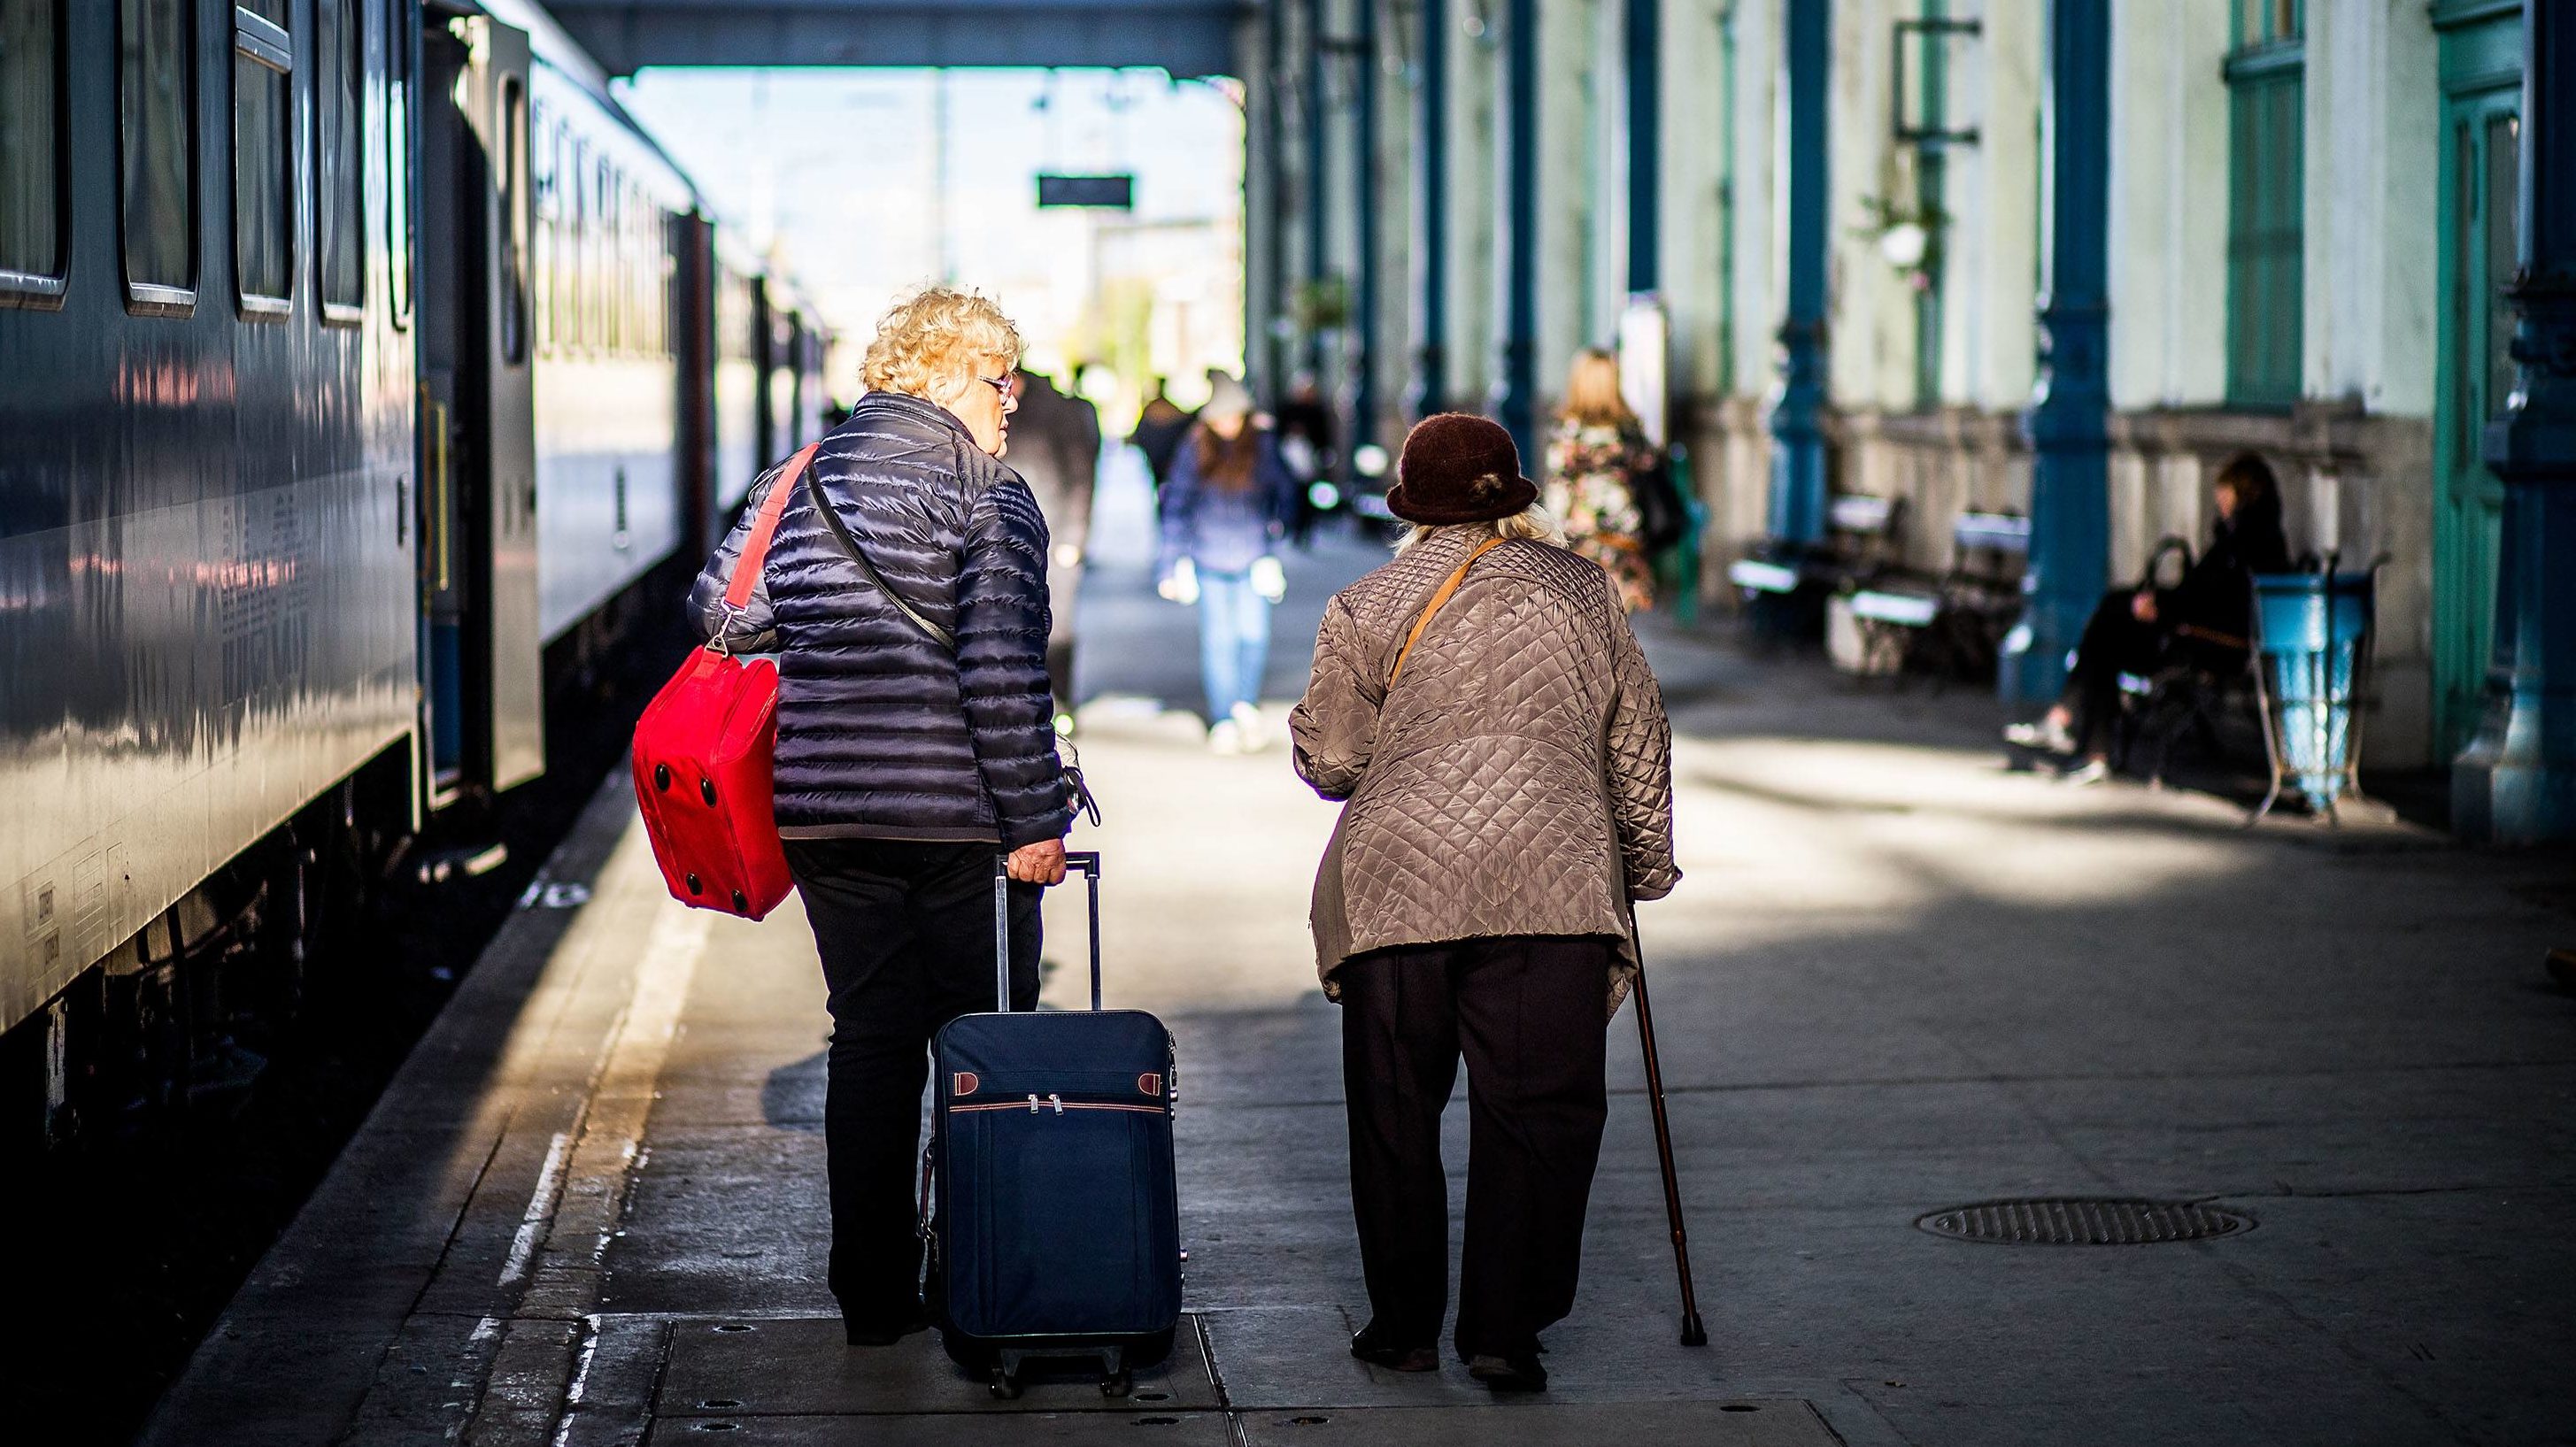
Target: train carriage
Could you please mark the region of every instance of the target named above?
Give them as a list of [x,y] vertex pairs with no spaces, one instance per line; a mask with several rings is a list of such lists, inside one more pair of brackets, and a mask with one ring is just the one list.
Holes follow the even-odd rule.
[[277,847],[289,822],[318,812],[398,834],[481,808],[543,770],[548,664],[722,522],[762,463],[820,432],[820,331],[786,279],[751,261],[705,213],[689,180],[615,102],[599,69],[527,0],[0,0],[0,798],[0,1031],[43,1031],[51,1097],[81,1060],[133,1026],[67,988],[93,968],[167,970],[189,901],[221,874],[306,867],[311,849]]

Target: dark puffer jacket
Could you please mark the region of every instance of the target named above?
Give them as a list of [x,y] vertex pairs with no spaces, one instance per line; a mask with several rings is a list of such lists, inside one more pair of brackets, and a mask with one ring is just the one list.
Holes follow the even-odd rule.
[[781,516],[759,584],[742,613],[724,620],[721,597],[775,470],[756,485],[743,515],[695,583],[689,604],[701,638],[713,639],[720,624],[735,651],[775,651],[780,672],[775,783],[776,818],[785,837],[995,842],[1010,847],[1063,836],[1071,822],[1056,746],[1044,652],[1048,629],[1046,525],[1028,489],[1006,466],[981,451],[955,417],[925,399],[883,392],[868,394],[821,446],[811,471],[869,561],[909,605],[956,636],[954,655],[899,612],[851,563],[801,485]]

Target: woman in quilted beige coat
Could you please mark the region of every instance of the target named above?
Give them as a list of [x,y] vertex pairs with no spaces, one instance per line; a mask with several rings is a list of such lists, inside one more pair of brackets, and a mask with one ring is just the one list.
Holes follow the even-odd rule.
[[1341,1002],[1355,1211],[1374,1318],[1352,1341],[1354,1356],[1402,1371],[1435,1370],[1447,1291],[1447,1204],[1439,1122],[1463,1050],[1470,1074],[1471,1156],[1455,1349],[1476,1377],[1500,1391],[1543,1387],[1537,1334],[1572,1309],[1585,1210],[1605,1116],[1604,1027],[1636,972],[1629,904],[1666,895],[1678,881],[1671,846],[1670,739],[1656,684],[1600,565],[1564,549],[1504,429],[1483,418],[1450,414],[1424,420],[1407,439],[1388,506],[1416,526],[1396,559],[1345,589],[1327,608],[1308,692],[1292,715],[1298,773],[1326,799],[1347,800],[1315,885],[1312,921],[1326,993]]

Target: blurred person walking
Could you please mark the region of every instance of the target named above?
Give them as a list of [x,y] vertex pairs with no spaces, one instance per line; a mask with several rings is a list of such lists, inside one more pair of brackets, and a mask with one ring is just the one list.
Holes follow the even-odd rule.
[[1178,406],[1167,395],[1168,378],[1158,376],[1153,379],[1153,390],[1142,406],[1138,420],[1128,439],[1144,456],[1155,488],[1159,491],[1168,479],[1176,452],[1194,420],[1194,415]]
[[1078,393],[1059,390],[1045,374],[1019,369],[1013,377],[1015,443],[1010,464],[1028,486],[1048,523],[1052,545],[1047,569],[1051,618],[1047,660],[1058,729],[1069,732],[1075,705],[1076,610],[1096,485],[1102,437],[1096,406]]
[[1547,447],[1546,507],[1563,522],[1568,547],[1600,564],[1614,582],[1623,610],[1651,609],[1654,598],[1650,517],[1670,487],[1661,452],[1646,439],[1639,420],[1621,393],[1617,358],[1598,348],[1579,352],[1571,365],[1563,404]]
[[1277,427],[1283,459],[1296,483],[1295,506],[1289,524],[1291,539],[1301,547],[1306,546],[1319,513],[1313,502],[1313,484],[1333,478],[1339,463],[1338,420],[1314,373],[1301,371],[1293,378],[1289,396],[1277,409]]
[[933,287],[891,309],[865,354],[865,396],[822,443],[777,524],[759,584],[739,611],[725,606],[725,590],[777,469],[756,484],[750,505],[695,583],[689,605],[700,636],[737,650],[775,652],[779,668],[774,816],[817,943],[831,1017],[825,1121],[833,1230],[828,1279],[852,1345],[885,1345],[924,1325],[913,1185],[929,1040],[951,1017],[994,1006],[993,857],[1007,851],[1013,1008],[1035,1008],[1038,985],[1040,887],[1062,881],[1071,808],[1048,711],[1047,524],[1028,488],[999,460],[1007,445],[1017,330],[989,298]]
[[1162,495],[1158,592],[1167,599],[1200,609],[1202,681],[1207,701],[1211,750],[1223,754],[1257,751],[1268,743],[1257,700],[1268,652],[1271,607],[1285,596],[1285,573],[1276,551],[1295,507],[1296,485],[1282,461],[1273,435],[1254,417],[1251,397],[1233,376],[1216,372],[1211,396],[1176,452],[1172,473]]
[[1394,560],[1341,591],[1326,609],[1307,693],[1291,715],[1297,772],[1325,799],[1346,801],[1315,883],[1311,921],[1325,992],[1341,1004],[1354,1208],[1372,1319],[1352,1340],[1353,1356],[1400,1371],[1433,1371],[1447,1298],[1448,1206],[1439,1127],[1462,1050],[1469,1070],[1470,1156],[1455,1352],[1495,1390],[1543,1388],[1539,1332],[1569,1314],[1575,1297],[1585,1212],[1605,1118],[1605,1028],[1637,973],[1631,901],[1664,897],[1679,880],[1672,848],[1670,736],[1658,689],[1603,570],[1566,549],[1504,429],[1484,418],[1447,413],[1424,420],[1407,436],[1388,507],[1414,526]]

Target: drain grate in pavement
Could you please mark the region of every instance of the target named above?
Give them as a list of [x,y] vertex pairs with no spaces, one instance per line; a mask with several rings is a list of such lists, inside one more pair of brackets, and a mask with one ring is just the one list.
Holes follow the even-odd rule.
[[1928,1213],[1914,1223],[1931,1234],[1970,1241],[2041,1245],[2137,1245],[2232,1236],[2254,1228],[2255,1220],[2240,1213],[2191,1202],[2088,1198],[2035,1198],[1976,1203]]

